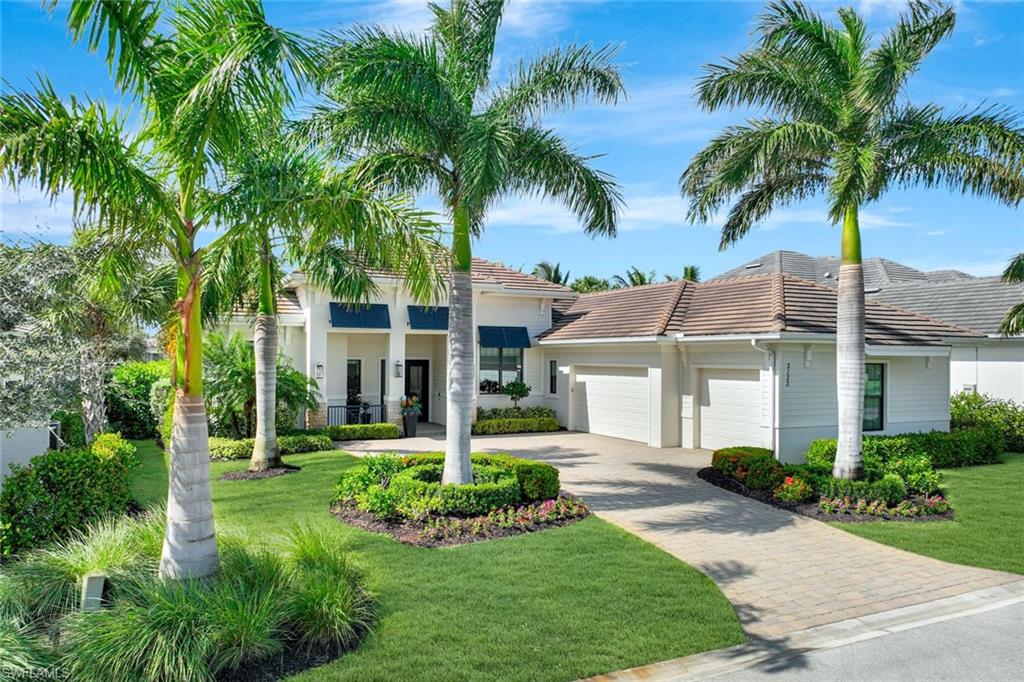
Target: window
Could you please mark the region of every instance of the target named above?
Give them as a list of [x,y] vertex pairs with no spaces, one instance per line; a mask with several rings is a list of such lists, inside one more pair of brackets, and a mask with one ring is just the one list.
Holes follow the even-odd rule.
[[498,348],[480,347],[480,356],[479,389],[481,394],[501,394],[504,386],[512,382],[520,380],[522,375],[523,353],[522,348]]
[[553,395],[557,393],[558,365],[556,360],[549,360],[549,393]]
[[884,365],[877,363],[869,363],[865,365],[866,377],[864,402],[863,431],[878,431],[884,428],[883,418],[884,414]]
[[386,377],[386,358],[381,358],[379,367],[380,395],[381,397],[380,404],[384,404],[387,392]]
[[347,392],[347,403],[351,405],[358,405],[361,401],[362,384],[361,369],[361,359],[347,359],[347,382],[346,386]]

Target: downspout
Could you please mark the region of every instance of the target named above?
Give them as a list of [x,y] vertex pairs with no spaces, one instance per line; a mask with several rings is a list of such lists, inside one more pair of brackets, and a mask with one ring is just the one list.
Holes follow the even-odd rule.
[[753,349],[764,355],[764,362],[763,367],[766,367],[772,371],[771,410],[770,428],[771,430],[770,439],[776,459],[780,458],[779,447],[779,385],[777,372],[775,370],[775,352],[759,345],[757,339],[751,339],[750,342]]

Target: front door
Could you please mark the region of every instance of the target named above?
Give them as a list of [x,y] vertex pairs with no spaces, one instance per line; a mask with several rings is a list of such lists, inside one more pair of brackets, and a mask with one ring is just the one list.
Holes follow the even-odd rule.
[[418,397],[423,408],[418,421],[423,422],[429,421],[429,360],[406,360],[405,370],[405,393],[407,397]]

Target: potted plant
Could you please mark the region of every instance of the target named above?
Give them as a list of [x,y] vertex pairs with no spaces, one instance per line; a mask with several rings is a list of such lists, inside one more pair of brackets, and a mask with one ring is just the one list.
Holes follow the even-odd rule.
[[419,417],[422,412],[422,406],[418,397],[412,396],[401,401],[401,412],[403,420],[404,429],[406,437],[415,437]]

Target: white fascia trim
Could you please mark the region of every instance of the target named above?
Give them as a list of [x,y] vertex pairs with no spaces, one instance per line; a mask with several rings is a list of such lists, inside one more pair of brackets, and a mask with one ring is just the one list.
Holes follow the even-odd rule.
[[951,353],[951,347],[947,346],[906,346],[866,345],[865,350],[866,355],[871,356],[896,356],[900,357],[911,356],[938,357],[948,357]]
[[588,345],[611,344],[636,343],[660,343],[668,339],[664,336],[645,336],[641,337],[613,337],[559,340],[542,340],[538,341],[539,345],[555,346],[556,345]]
[[[690,336],[680,333],[674,336],[675,341],[679,343],[707,343],[738,342],[743,343],[752,340],[781,340],[792,337],[789,337],[776,332],[774,333],[752,334],[722,335],[700,335]],[[817,339],[823,335],[810,335]]]

